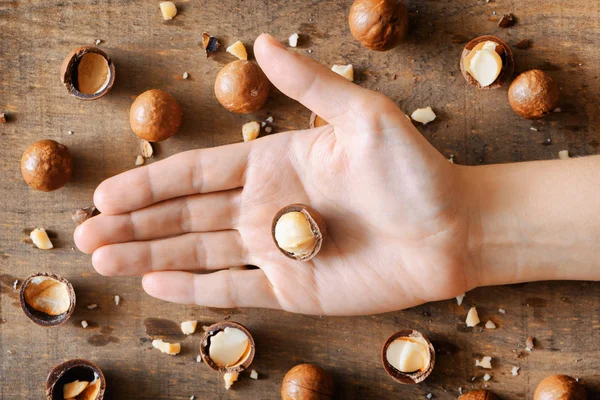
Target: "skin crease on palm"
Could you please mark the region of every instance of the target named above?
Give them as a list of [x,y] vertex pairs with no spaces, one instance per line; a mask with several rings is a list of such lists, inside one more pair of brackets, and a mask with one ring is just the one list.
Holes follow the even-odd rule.
[[[239,144],[210,149],[194,150],[121,174],[100,184],[93,199],[102,214],[83,223],[75,232],[76,245],[84,252],[93,253],[92,264],[102,275],[143,275],[143,287],[151,296],[170,301],[216,307],[252,307],[275,308],[304,314],[351,315],[378,313],[406,308],[430,301],[452,298],[478,285],[476,272],[469,254],[469,220],[466,206],[461,204],[461,167],[451,164],[426,141],[398,107],[387,97],[357,86],[307,57],[289,52],[269,35],[260,35],[254,46],[256,59],[275,87],[332,123],[320,128],[282,133]],[[322,214],[327,224],[328,236],[320,253],[313,260],[304,263],[288,259],[278,251],[271,237],[272,218],[280,208],[292,203],[308,203]],[[258,270],[229,270],[230,266],[256,265]]]

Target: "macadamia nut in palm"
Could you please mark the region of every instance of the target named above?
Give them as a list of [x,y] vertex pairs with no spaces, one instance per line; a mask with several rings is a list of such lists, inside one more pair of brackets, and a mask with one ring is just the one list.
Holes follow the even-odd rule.
[[139,95],[131,106],[130,111],[130,124],[132,129],[137,136],[150,142],[161,142],[175,135],[181,124],[182,118],[181,108],[173,96],[161,90],[153,89],[145,92]]
[[285,255],[291,258],[301,261],[308,261],[314,257],[319,251],[321,247],[325,233],[325,225],[321,216],[313,209],[305,205],[296,204],[285,207],[277,213],[273,221],[272,228],[272,232],[273,238],[279,250]]
[[249,113],[258,111],[266,102],[269,94],[270,84],[266,76],[257,64],[253,62],[245,60],[237,60],[226,65],[219,73],[216,78],[214,88],[215,94],[219,102],[228,110],[237,113]]

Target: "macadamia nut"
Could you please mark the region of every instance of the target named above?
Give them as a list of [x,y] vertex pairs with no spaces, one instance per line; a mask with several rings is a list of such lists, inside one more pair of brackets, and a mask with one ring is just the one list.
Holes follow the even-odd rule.
[[45,250],[52,249],[53,245],[50,240],[47,233],[44,228],[36,228],[30,233],[30,237],[35,246],[40,249]]
[[55,279],[45,276],[36,276],[29,280],[26,284],[24,291],[24,298],[26,303],[32,308],[47,315],[54,316],[60,315],[65,313],[70,309],[71,301],[69,290],[66,284]]
[[275,228],[275,238],[279,247],[285,251],[300,256],[310,254],[314,248],[317,239],[315,235],[312,231],[310,223],[305,215],[300,212],[290,212],[281,216],[277,222]]
[[386,355],[388,362],[396,369],[404,373],[411,373],[417,371],[424,371],[430,365],[430,356],[429,345],[425,339],[421,337],[405,337],[396,338],[387,348]]
[[164,20],[170,20],[174,18],[177,14],[177,10],[176,6],[173,2],[169,1],[165,1],[160,3],[160,9]]
[[235,328],[227,327],[224,330],[214,335],[211,339],[209,350],[209,356],[216,364],[224,367],[228,367],[237,364],[248,353],[250,345],[249,339],[245,333],[239,329]]
[[470,53],[466,56],[464,61],[465,69],[479,84],[482,88],[489,86],[496,81],[502,70],[503,63],[502,59],[496,50],[497,43],[490,41],[480,43],[472,49]]

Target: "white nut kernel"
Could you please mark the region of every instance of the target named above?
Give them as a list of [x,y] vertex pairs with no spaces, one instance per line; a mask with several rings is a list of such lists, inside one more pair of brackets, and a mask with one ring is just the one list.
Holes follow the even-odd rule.
[[239,40],[234,43],[226,48],[226,52],[230,53],[236,57],[241,60],[247,60],[248,58],[247,51],[244,45],[241,41],[240,42]]
[[423,337],[399,337],[392,342],[388,347],[386,353],[386,360],[396,369],[404,373],[409,373],[426,370],[429,366],[430,362],[430,352],[428,343]]
[[299,39],[299,34],[297,33],[293,33],[289,38],[288,40],[290,47],[294,47],[293,48],[297,47]]
[[475,365],[477,367],[478,367],[486,369],[491,369],[492,367],[491,363],[492,357],[486,356],[480,360],[476,360]]
[[53,245],[50,240],[47,233],[44,228],[36,228],[30,233],[30,237],[34,244],[40,249],[45,250],[52,249]]
[[471,307],[466,318],[466,323],[467,327],[473,327],[477,326],[480,322],[479,316],[477,311],[475,307]]
[[177,355],[181,351],[181,347],[180,343],[169,343],[159,339],[156,339],[152,341],[152,343],[153,347],[159,350],[163,353],[171,355]]
[[185,321],[181,323],[181,329],[184,334],[187,335],[193,334],[195,332],[197,325],[197,321],[191,320],[187,321]]
[[228,391],[230,388],[233,384],[238,379],[239,373],[233,372],[229,372],[225,373],[223,378],[225,382],[225,387]]
[[485,328],[488,329],[496,329],[496,326],[494,322],[490,320],[488,320],[485,325]]
[[470,53],[466,56],[464,61],[465,69],[479,84],[482,87],[490,86],[497,79],[501,72],[502,68],[502,60],[500,56],[496,51],[497,43],[488,40],[487,42],[483,42],[474,47]]
[[165,1],[160,3],[160,9],[164,20],[170,20],[174,18],[177,14],[177,10],[176,6],[173,2],[169,1]]
[[350,81],[354,81],[354,71],[352,63],[347,65],[335,65],[330,69],[334,72],[342,76],[348,80]]
[[420,108],[416,110],[411,114],[411,118],[415,121],[419,122],[425,125],[431,122],[436,119],[436,115],[430,106],[426,108]]
[[279,247],[283,250],[296,256],[302,256],[310,254],[316,246],[317,239],[311,228],[310,223],[307,218],[303,213],[294,211],[282,215],[277,222],[275,228],[275,239]]
[[252,121],[247,123],[242,126],[242,133],[244,141],[247,142],[255,139],[259,136],[260,130],[260,124],[256,121]]

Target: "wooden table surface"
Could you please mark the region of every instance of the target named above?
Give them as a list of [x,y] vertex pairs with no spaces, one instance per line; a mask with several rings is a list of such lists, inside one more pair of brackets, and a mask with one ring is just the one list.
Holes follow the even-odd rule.
[[[218,104],[211,87],[220,68],[234,58],[223,51],[225,46],[241,39],[249,48],[260,32],[269,32],[284,42],[293,32],[301,33],[301,44],[295,51],[308,54],[325,64],[353,63],[358,84],[390,95],[407,113],[431,104],[439,119],[420,130],[446,157],[454,153],[457,163],[470,165],[556,158],[559,150],[568,149],[574,157],[599,153],[596,127],[600,122],[600,2],[587,0],[460,0],[408,0],[412,30],[403,45],[382,54],[362,48],[350,35],[346,20],[351,0],[262,0],[176,1],[180,12],[173,21],[162,21],[157,1],[88,1],[0,0],[0,111],[8,112],[10,122],[0,127],[0,399],[42,399],[47,372],[59,362],[80,356],[98,363],[108,379],[108,399],[250,399],[277,399],[284,373],[296,363],[315,362],[333,372],[339,399],[424,399],[429,392],[437,399],[456,398],[459,389],[484,388],[484,370],[475,368],[475,359],[485,355],[494,357],[488,387],[507,399],[531,398],[536,385],[544,376],[560,372],[579,377],[591,391],[600,389],[600,285],[593,283],[538,283],[479,289],[468,293],[461,307],[453,299],[383,315],[348,318],[305,316],[266,310],[221,310],[165,303],[145,295],[137,278],[104,278],[94,272],[89,257],[73,249],[71,210],[90,205],[94,188],[104,179],[133,167],[139,144],[128,123],[128,108],[136,95],[152,87],[168,90],[180,101],[184,114],[183,126],[175,137],[158,145],[155,160],[189,149],[241,142],[241,125],[255,117],[230,113]],[[562,86],[561,111],[542,121],[530,122],[517,117],[508,106],[505,89],[479,92],[466,84],[460,74],[457,60],[466,40],[484,34],[496,34],[512,45],[525,37],[534,43],[529,50],[514,50],[518,71],[536,67],[547,70]],[[243,374],[230,392],[225,390],[221,376],[195,361],[201,334],[180,338],[175,323],[194,318],[203,326],[228,317],[249,327],[258,345],[253,368],[260,372],[258,382]],[[70,279],[77,293],[77,306],[72,320],[61,327],[46,329],[34,325],[22,312],[12,283],[40,270],[58,273]],[[64,57],[77,46],[93,44],[97,38],[103,41],[100,47],[114,59],[118,78],[111,93],[101,100],[86,103],[69,96],[59,80],[59,67]],[[403,328],[418,329],[429,336],[438,350],[436,369],[426,382],[417,386],[399,386],[386,375],[380,363],[380,349],[387,336]],[[75,161],[74,179],[65,188],[51,193],[35,192],[23,182],[19,169],[20,155],[29,144],[48,137],[69,146]],[[307,127],[310,111],[279,93],[274,93],[256,118],[274,117],[274,132]],[[165,337],[182,341],[182,353],[174,358],[156,351],[149,342],[161,326]],[[26,241],[28,232],[39,225],[54,232],[55,250],[38,250]],[[469,306],[477,305],[482,320],[492,319],[499,328],[493,331],[465,328],[464,320]],[[207,60],[199,43],[203,30],[217,36],[223,45],[221,53]],[[498,29],[496,15],[513,12],[519,22],[510,29]],[[536,337],[536,347],[530,354],[523,350],[527,336]],[[521,368],[517,377],[510,375],[513,365]],[[118,307],[113,302],[116,293],[123,299]],[[82,319],[91,323],[86,330],[80,326]],[[99,304],[97,309],[87,310],[90,303]],[[187,70],[190,80],[179,79]]]

